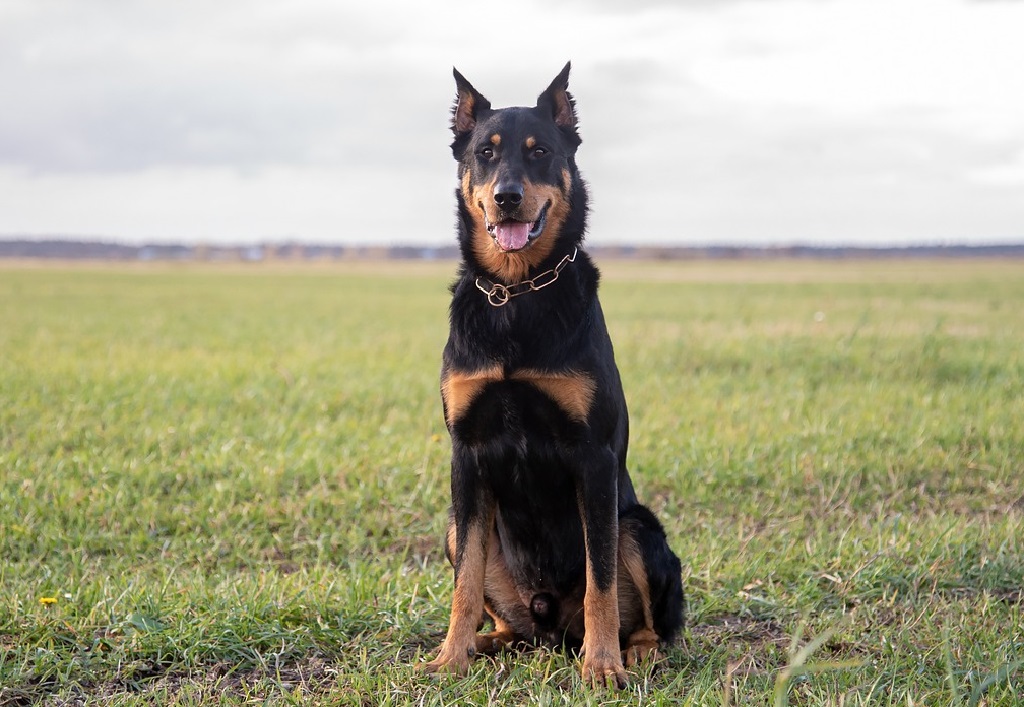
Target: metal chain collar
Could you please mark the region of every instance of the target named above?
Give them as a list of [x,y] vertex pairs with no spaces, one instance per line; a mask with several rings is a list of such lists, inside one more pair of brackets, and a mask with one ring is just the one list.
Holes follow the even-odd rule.
[[[499,307],[508,303],[511,298],[530,292],[539,290],[553,283],[557,280],[562,269],[568,264],[574,262],[578,253],[578,248],[574,248],[573,253],[564,257],[554,268],[539,274],[533,278],[516,283],[507,286],[499,283],[495,283],[478,276],[475,281],[476,287],[487,296],[488,303],[495,307]],[[487,288],[481,282],[487,283]]]

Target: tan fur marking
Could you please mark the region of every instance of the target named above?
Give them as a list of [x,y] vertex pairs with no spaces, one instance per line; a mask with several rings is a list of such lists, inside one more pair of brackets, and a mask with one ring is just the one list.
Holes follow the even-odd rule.
[[503,375],[500,365],[472,372],[452,371],[446,373],[441,382],[441,392],[445,407],[447,424],[452,425],[461,417],[480,391],[489,383],[501,380]]
[[470,190],[471,178],[471,174],[469,170],[464,172],[461,182],[462,195],[468,207],[473,211],[473,204],[471,203],[472,195]]
[[492,605],[492,609],[489,613],[494,621],[496,630],[500,630],[509,625],[501,614],[520,614],[516,618],[529,617],[528,607],[524,603],[505,562],[504,557],[500,549],[497,533],[493,532],[489,546],[486,566],[485,593]]
[[[589,582],[584,601],[585,631],[585,643],[594,643],[618,646],[618,615],[617,592],[612,589],[602,592]],[[586,639],[593,635],[594,639],[590,641]]]
[[[519,369],[507,378],[534,386],[550,398],[572,419],[579,422],[586,422],[596,390],[596,383],[587,375],[571,371],[554,373],[529,369]],[[497,366],[470,372],[456,371],[446,373],[441,382],[441,392],[446,412],[446,422],[450,425],[459,420],[483,388],[490,383],[505,380],[502,368]]]
[[496,133],[490,136],[490,142],[496,146],[500,145],[501,141],[501,134]]
[[[650,598],[650,592],[648,578],[641,551],[633,535],[620,529],[619,548],[619,558],[620,568],[624,570],[629,580],[635,589],[642,611],[644,628],[649,629],[653,634],[653,619]],[[626,578],[620,577],[620,581]]]
[[626,646],[622,652],[623,663],[627,667],[632,667],[639,663],[650,661],[656,662],[660,659],[659,648],[659,639],[656,632],[646,629],[640,629],[629,636],[626,642]]
[[495,622],[495,629],[487,633],[477,634],[475,641],[476,650],[479,654],[488,655],[495,654],[512,646],[518,641],[518,636],[508,623],[497,617],[489,606],[485,604],[485,608]]
[[[478,653],[496,653],[532,635],[532,621],[528,606],[518,592],[504,558],[496,528],[492,526],[487,546],[484,574],[484,609],[494,622],[494,630],[485,634],[478,634],[475,639],[475,646]],[[447,557],[454,558],[456,551],[456,529],[453,519],[449,517],[445,538]]]
[[449,513],[445,534],[445,540],[446,556],[450,563],[454,563],[454,559],[456,552],[456,529],[453,515]]
[[648,577],[641,550],[634,534],[628,526],[620,527],[618,572],[619,606],[621,623],[620,630],[631,632],[626,639],[622,655],[624,666],[630,667],[644,661],[659,659],[659,637],[653,627],[653,618]]
[[472,93],[459,91],[458,102],[453,119],[453,124],[458,132],[469,132],[475,127],[476,123],[473,113],[476,101]]
[[532,137],[527,137],[526,142],[525,140],[525,145],[527,149],[531,149],[535,147],[537,143],[535,138],[531,136]]
[[594,582],[589,561],[587,571],[587,587],[584,599],[584,637],[582,650],[584,657],[582,669],[584,679],[593,684],[603,684],[610,678],[622,687],[625,683],[626,677],[619,648],[619,619],[617,593],[615,583],[606,591],[598,590]]
[[474,634],[483,609],[484,561],[484,546],[479,536],[482,534],[479,527],[472,527],[469,531],[469,536],[454,593],[451,616],[451,628],[460,635],[468,629]]
[[471,173],[467,170],[462,177],[461,191],[473,222],[471,242],[474,255],[483,267],[501,281],[507,284],[521,281],[529,277],[530,269],[536,267],[551,254],[557,235],[561,230],[569,212],[569,198],[571,191],[571,179],[568,170],[563,170],[563,184],[561,189],[554,185],[524,183],[524,199],[520,211],[527,218],[535,220],[545,205],[549,203],[545,228],[526,249],[516,252],[505,252],[499,248],[486,228],[485,215],[493,224],[499,220],[498,209],[493,197],[496,181],[492,181],[482,185],[472,185]]
[[521,596],[504,558],[496,528],[492,528],[491,534],[488,544],[484,586],[485,600],[485,609],[493,621],[494,631],[477,636],[477,649],[482,652],[493,652],[503,649],[532,634],[532,619],[527,604]]
[[586,375],[574,372],[560,373],[551,373],[529,369],[523,369],[512,373],[511,379],[533,385],[554,401],[570,418],[579,422],[586,422],[596,390],[596,385],[593,379]]

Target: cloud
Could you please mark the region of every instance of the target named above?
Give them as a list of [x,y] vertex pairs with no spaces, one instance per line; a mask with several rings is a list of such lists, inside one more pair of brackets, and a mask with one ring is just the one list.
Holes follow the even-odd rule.
[[970,170],[967,175],[971,181],[981,185],[1017,189],[1024,186],[1024,150],[1020,150],[1014,159],[978,167]]
[[257,175],[246,175],[233,168],[156,168],[130,172],[105,172],[85,178],[75,173],[45,173],[28,178],[16,169],[0,168],[0,193],[5,195],[0,233],[19,236],[46,235],[110,238],[126,242],[245,242],[295,240],[338,243],[448,243],[452,238],[453,211],[452,190],[437,180],[434,189],[411,190],[398,204],[381,199],[380,191],[393,182],[393,169],[380,167],[357,170],[305,167],[264,167]]
[[[109,3],[110,12],[84,11],[81,4],[64,2],[70,14],[57,21],[23,11],[20,21],[5,24],[0,43],[9,48],[0,82],[13,110],[0,114],[0,162],[38,172],[142,170],[160,166],[230,166],[243,170],[282,164],[332,164],[359,160],[370,135],[404,127],[401,116],[382,101],[367,100],[387,84],[416,97],[415,66],[404,72],[404,82],[388,64],[372,72],[360,67],[365,52],[379,51],[376,41],[383,33],[374,24],[326,5],[318,5],[307,15],[279,10],[274,3],[233,4],[191,5],[192,12],[167,10],[169,5]],[[378,140],[386,153],[391,140]]]
[[[888,118],[915,121],[979,139],[1000,139],[1021,135],[1024,118],[1024,78],[1016,68],[1024,64],[1024,48],[1016,28],[1024,25],[1024,4],[969,5],[953,0],[862,0],[816,4],[793,2],[764,3],[735,9],[731,37],[738,51],[710,54],[694,63],[694,77],[711,91],[739,104],[811,111],[838,119]],[[759,51],[743,51],[743,45],[759,47]]]
[[593,242],[765,240],[968,237],[1024,231],[1010,184],[1017,184],[1024,141],[1024,46],[1015,35],[1024,22],[1024,3],[945,0],[771,0],[683,3],[660,1],[557,4],[526,0],[510,10],[456,1],[379,0],[371,5],[322,0],[205,2],[8,0],[0,7],[0,91],[8,108],[0,112],[0,179],[5,197],[0,233],[102,232],[126,239],[149,236],[243,240],[285,233],[305,238],[441,242],[449,239],[454,168],[447,147],[453,63],[497,105],[529,105],[568,58],[574,61],[571,89],[578,99],[584,141],[579,161],[594,193]]

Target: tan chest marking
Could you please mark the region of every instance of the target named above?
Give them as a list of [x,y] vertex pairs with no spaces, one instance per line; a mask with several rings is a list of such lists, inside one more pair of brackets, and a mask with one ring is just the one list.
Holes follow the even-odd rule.
[[553,373],[528,369],[522,369],[515,372],[509,377],[513,380],[525,382],[534,386],[554,401],[569,417],[578,422],[586,422],[596,389],[596,385],[592,378],[584,374],[573,372]]
[[441,393],[445,404],[446,416],[446,422],[450,425],[459,419],[482,389],[489,383],[503,380],[503,372],[501,367],[497,365],[489,368],[471,372],[453,371],[443,378],[441,386]]
[[553,401],[574,421],[586,422],[596,389],[596,385],[592,378],[584,374],[573,372],[554,373],[529,369],[520,369],[506,377],[499,365],[473,372],[452,372],[442,380],[441,391],[446,410],[446,420],[449,425],[460,419],[478,394],[489,383],[509,380],[527,383],[538,389]]

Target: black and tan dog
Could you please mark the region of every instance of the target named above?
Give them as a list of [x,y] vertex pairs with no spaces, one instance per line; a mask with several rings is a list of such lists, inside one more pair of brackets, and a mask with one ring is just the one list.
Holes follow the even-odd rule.
[[[445,419],[452,439],[451,485],[453,498],[445,548],[456,574],[449,630],[437,658],[425,666],[428,671],[465,673],[474,654],[539,641],[583,649],[583,676],[588,682],[626,684],[625,666],[656,656],[659,643],[672,641],[684,620],[680,565],[654,515],[638,502],[626,466],[628,423],[626,404],[597,293],[598,273],[581,247],[587,211],[587,194],[574,160],[580,141],[574,102],[567,90],[569,64],[530,107],[496,109],[456,71],[457,101],[452,114],[453,152],[458,164],[458,230],[463,262],[452,292],[449,339],[443,355],[441,389]],[[477,635],[485,610],[493,622],[492,632]]]

